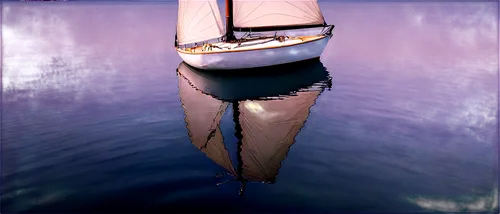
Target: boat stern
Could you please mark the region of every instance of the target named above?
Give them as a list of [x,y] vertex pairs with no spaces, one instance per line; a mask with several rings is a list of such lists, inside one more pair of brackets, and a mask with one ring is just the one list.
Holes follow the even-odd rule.
[[176,48],[177,52],[183,61],[192,66],[199,69],[208,70],[218,69],[220,67],[224,65],[224,57],[220,54],[196,54],[196,50],[188,49],[184,50]]

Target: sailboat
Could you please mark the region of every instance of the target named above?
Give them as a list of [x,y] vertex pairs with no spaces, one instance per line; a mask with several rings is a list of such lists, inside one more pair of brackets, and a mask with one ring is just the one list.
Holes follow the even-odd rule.
[[175,47],[180,57],[188,64],[196,68],[206,70],[230,70],[271,66],[306,60],[320,57],[333,34],[334,25],[327,24],[316,0],[225,0],[226,12],[225,27],[224,27],[218,5],[216,0],[179,0],[177,26],[175,38]]
[[[275,182],[282,162],[286,157],[290,148],[295,142],[295,137],[304,125],[311,109],[317,98],[326,88],[331,88],[331,79],[319,60],[299,65],[287,67],[289,72],[273,75],[248,77],[234,76],[225,76],[218,74],[204,72],[182,62],[177,69],[180,99],[184,110],[186,126],[192,144],[217,164],[226,170],[215,177],[229,176],[231,178],[217,184],[218,185],[233,181],[241,182],[239,194],[243,195],[247,182],[255,182],[271,184]],[[237,140],[236,160],[232,160],[220,128],[221,118],[230,105],[233,112],[234,129]],[[258,93],[251,92],[256,85],[262,88]],[[269,68],[269,73],[274,69],[283,69],[282,65],[278,68]],[[237,87],[246,89],[238,91],[232,90]],[[308,77],[304,78],[304,74],[309,74]],[[251,82],[246,80],[251,77]]]

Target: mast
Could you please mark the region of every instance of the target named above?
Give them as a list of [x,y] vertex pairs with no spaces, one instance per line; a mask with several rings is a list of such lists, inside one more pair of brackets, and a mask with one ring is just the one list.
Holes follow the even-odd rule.
[[236,40],[233,29],[234,28],[233,23],[233,0],[226,0],[226,40],[228,41],[232,41]]
[[236,180],[241,182],[240,190],[239,191],[239,195],[241,196],[243,195],[246,188],[246,182],[244,178],[243,177],[243,162],[241,154],[242,150],[242,143],[243,145],[242,139],[243,137],[242,132],[242,128],[239,119],[240,113],[239,106],[239,102],[237,101],[233,101],[232,103],[233,115],[233,120],[235,124],[235,131],[234,136],[238,139],[237,146],[237,161]]

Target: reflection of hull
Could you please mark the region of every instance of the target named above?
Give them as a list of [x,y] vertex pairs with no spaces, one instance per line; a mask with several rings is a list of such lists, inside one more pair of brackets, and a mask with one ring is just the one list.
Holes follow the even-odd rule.
[[[202,52],[200,48],[194,52],[177,49],[179,56],[188,64],[199,69],[210,70],[221,70],[240,69],[262,67],[290,63],[320,57],[326,46],[331,36],[322,35],[308,39],[291,39],[284,42],[274,41],[263,44],[253,45],[243,48],[236,48],[219,50],[215,48],[210,51]],[[231,45],[228,43],[217,43],[214,45],[223,46]]]
[[[205,93],[224,101],[274,98],[285,95],[289,95],[299,90],[305,90],[313,88],[318,83],[323,83],[327,81],[328,74],[322,63],[317,59],[312,59],[301,62],[264,68],[244,70],[246,75],[230,75],[230,73],[208,72],[204,72],[190,66],[183,62],[179,66],[178,73],[183,76],[195,87]],[[266,73],[262,75],[251,75],[256,73]]]

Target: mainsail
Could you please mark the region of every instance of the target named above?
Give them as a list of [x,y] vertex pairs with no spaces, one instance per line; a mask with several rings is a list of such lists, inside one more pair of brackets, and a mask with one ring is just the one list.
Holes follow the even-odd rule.
[[316,0],[233,0],[233,23],[235,30],[242,29],[276,28],[291,27],[319,26],[324,24],[324,20],[323,15]]
[[225,33],[218,5],[217,4],[217,0],[179,0],[177,27],[177,36],[178,44],[181,45],[214,39],[220,37]]
[[227,107],[228,103],[215,99],[208,95],[204,94],[192,87],[186,78],[181,74],[178,75],[179,87],[179,94],[185,115],[185,120],[191,142],[209,158],[227,170],[232,174],[236,174],[227,150],[224,145],[223,138],[220,128],[220,121]]
[[295,143],[294,139],[304,124],[309,114],[309,110],[321,92],[320,90],[310,90],[312,91],[297,92],[297,96],[291,96],[281,100],[253,101],[243,101],[239,103],[239,108],[240,114],[239,118],[243,136],[242,140],[241,157],[243,164],[242,174],[244,179],[255,181],[259,181],[274,182],[282,162],[285,158],[291,146]]

